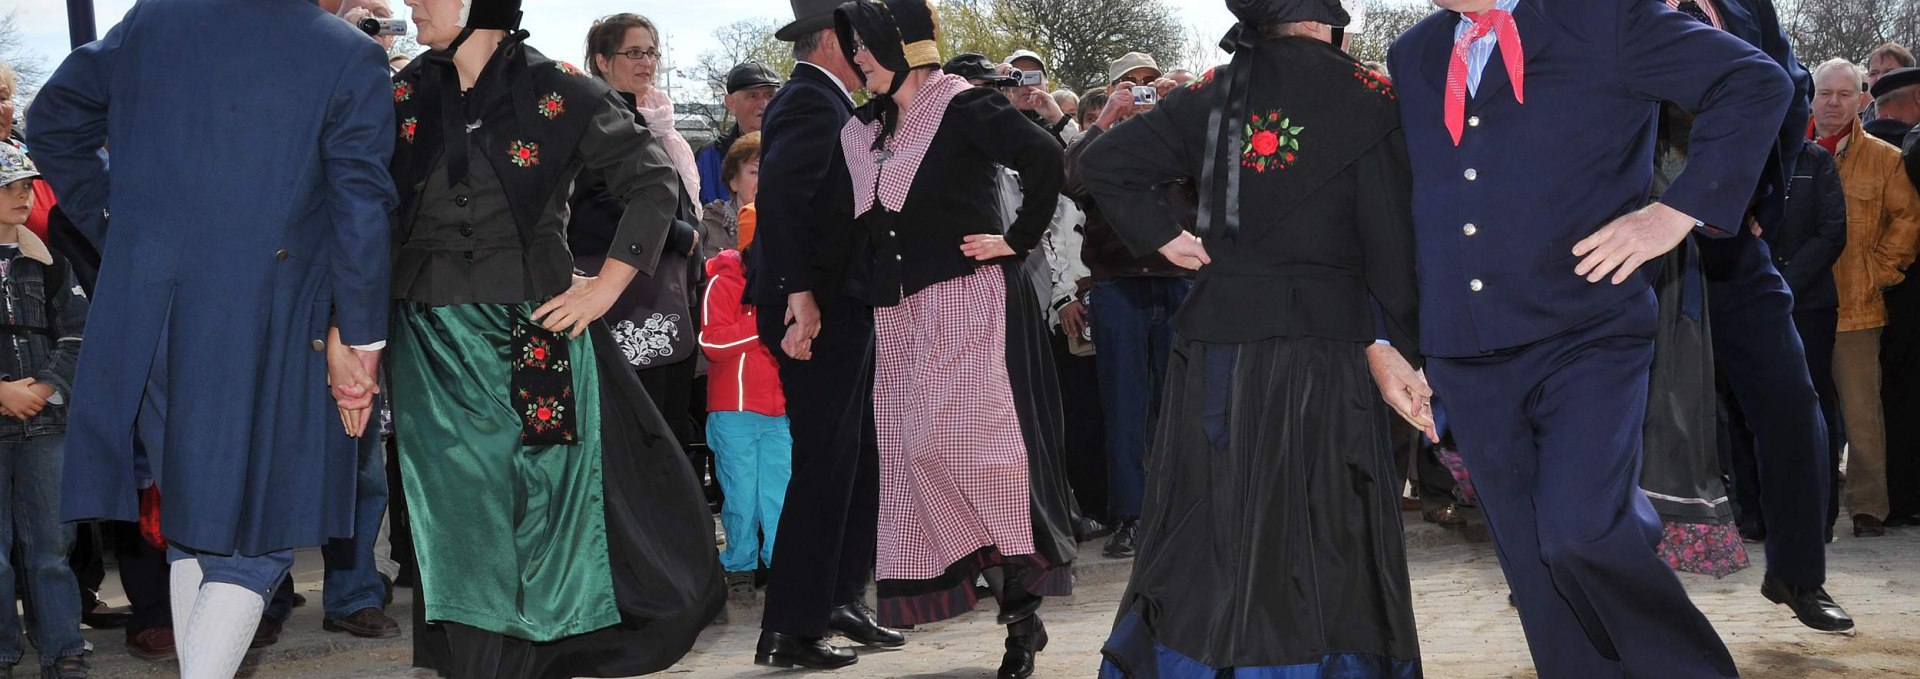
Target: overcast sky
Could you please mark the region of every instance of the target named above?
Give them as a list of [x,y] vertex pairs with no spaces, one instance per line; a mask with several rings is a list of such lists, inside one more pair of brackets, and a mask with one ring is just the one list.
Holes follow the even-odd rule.
[[[728,23],[749,18],[791,18],[790,5],[784,0],[640,0],[623,3],[615,0],[524,0],[524,26],[533,34],[528,42],[554,58],[577,62],[581,61],[585,31],[595,18],[622,10],[640,13],[654,20],[666,35],[667,50],[674,68],[691,68],[700,53],[714,48],[713,29]],[[27,53],[42,58],[50,71],[69,49],[65,0],[0,0],[0,13],[13,4]],[[1184,22],[1204,29],[1210,35],[1223,34],[1234,21],[1221,0],[1166,0],[1180,11]],[[133,0],[94,0],[101,36],[133,6]],[[408,12],[400,0],[390,0],[403,17]]]

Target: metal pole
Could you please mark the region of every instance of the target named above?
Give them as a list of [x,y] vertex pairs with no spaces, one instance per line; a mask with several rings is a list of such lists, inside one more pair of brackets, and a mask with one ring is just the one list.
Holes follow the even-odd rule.
[[97,39],[96,26],[94,8],[92,0],[67,0],[67,11],[69,22],[70,39],[72,47],[76,49]]

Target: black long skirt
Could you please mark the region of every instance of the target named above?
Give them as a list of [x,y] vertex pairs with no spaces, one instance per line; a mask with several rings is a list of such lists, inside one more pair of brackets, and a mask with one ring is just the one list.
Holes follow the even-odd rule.
[[1148,460],[1148,482],[1134,572],[1114,630],[1103,650],[1102,677],[1386,677],[1409,679],[1421,676],[1386,408],[1371,378],[1361,344],[1318,339],[1276,339],[1246,344],[1209,344],[1178,337],[1168,368],[1166,393]]
[[591,325],[602,390],[602,469],[609,554],[620,624],[548,643],[535,643],[455,623],[426,623],[423,605],[414,605],[414,665],[458,678],[545,679],[636,676],[662,671],[679,661],[725,605],[724,582],[718,564],[710,511],[687,460],[658,409],[653,404],[603,323]]

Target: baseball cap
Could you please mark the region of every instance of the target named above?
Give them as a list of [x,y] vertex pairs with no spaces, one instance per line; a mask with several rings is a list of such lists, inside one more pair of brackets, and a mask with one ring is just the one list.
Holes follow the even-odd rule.
[[22,179],[41,176],[37,168],[25,151],[12,143],[0,142],[0,186],[11,184]]
[[1041,71],[1045,72],[1049,70],[1047,62],[1038,54],[1030,50],[1022,49],[1014,52],[1005,59],[1003,63],[1011,65],[1014,61],[1022,59],[1030,59],[1040,64]]
[[726,90],[729,95],[746,89],[767,86],[778,87],[781,83],[777,74],[765,65],[755,62],[744,62],[737,65],[730,70],[726,79]]
[[1162,73],[1153,57],[1147,53],[1134,52],[1127,54],[1112,62],[1109,67],[1107,82],[1112,83],[1119,82],[1125,75],[1132,71],[1144,68],[1151,69],[1157,74]]

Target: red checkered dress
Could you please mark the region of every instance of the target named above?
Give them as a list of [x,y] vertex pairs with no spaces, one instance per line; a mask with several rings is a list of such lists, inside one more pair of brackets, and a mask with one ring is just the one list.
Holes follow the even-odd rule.
[[938,577],[952,564],[990,545],[1006,556],[1034,553],[1025,449],[1006,368],[1005,283],[1000,268],[988,266],[964,277],[936,284],[904,299],[898,306],[875,308],[877,342],[874,399],[880,470],[878,578],[920,580]]

